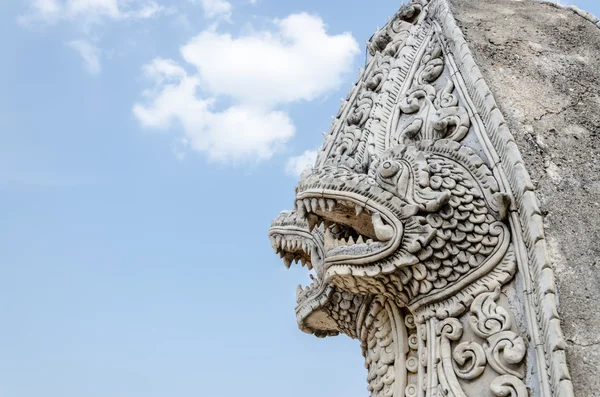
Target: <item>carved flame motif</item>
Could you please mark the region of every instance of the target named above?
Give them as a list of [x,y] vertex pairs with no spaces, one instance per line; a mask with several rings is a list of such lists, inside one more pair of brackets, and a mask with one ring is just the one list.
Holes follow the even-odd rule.
[[471,306],[471,315],[470,320],[471,326],[475,334],[482,338],[487,338],[497,333],[510,329],[511,325],[511,321],[508,312],[501,307],[497,306],[495,300],[500,296],[500,289],[496,288],[493,292],[484,293],[475,298]]

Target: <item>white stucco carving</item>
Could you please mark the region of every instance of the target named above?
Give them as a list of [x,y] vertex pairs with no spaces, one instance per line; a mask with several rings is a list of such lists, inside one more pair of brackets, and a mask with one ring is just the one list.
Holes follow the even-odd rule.
[[281,255],[287,268],[295,261],[314,269],[313,284],[297,288],[297,317],[300,329],[320,337],[344,334],[360,340],[367,369],[368,389],[372,396],[563,396],[573,395],[564,353],[564,343],[556,310],[552,270],[548,264],[541,218],[531,183],[518,150],[491,93],[481,75],[446,0],[416,0],[402,8],[369,42],[370,59],[341,107],[320,150],[314,168],[302,175],[297,187],[294,210],[283,212],[273,221],[269,234],[274,250]]

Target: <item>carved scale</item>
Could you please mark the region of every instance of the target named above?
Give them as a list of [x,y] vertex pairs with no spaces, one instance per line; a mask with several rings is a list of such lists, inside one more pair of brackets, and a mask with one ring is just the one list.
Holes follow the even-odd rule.
[[301,175],[293,210],[282,212],[272,223],[268,237],[288,268],[295,261],[314,271],[312,285],[298,288],[296,313],[301,330],[322,337],[343,334],[360,340],[367,370],[368,389],[372,397],[569,396],[573,394],[564,352],[565,346],[556,309],[554,283],[546,251],[540,213],[520,153],[455,21],[446,0],[416,0],[402,8],[367,44],[371,57],[341,107],[320,150],[314,168]]

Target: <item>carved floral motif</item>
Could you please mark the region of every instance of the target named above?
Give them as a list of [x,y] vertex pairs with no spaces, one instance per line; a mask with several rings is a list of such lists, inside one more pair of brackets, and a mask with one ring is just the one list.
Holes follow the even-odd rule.
[[425,140],[447,139],[457,141],[461,140],[468,133],[470,126],[470,119],[465,108],[459,105],[458,97],[454,94],[455,86],[451,79],[447,79],[444,84],[437,84],[440,88],[436,88],[436,82],[440,81],[445,66],[441,44],[434,38],[429,45],[414,79],[412,88],[400,99],[393,115],[390,127],[390,136],[391,142],[409,144]]

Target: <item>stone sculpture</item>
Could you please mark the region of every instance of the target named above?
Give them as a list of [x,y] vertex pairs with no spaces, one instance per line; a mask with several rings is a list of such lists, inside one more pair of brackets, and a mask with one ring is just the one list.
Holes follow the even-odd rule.
[[540,211],[521,154],[453,16],[447,0],[415,0],[405,6],[367,42],[371,58],[339,110],[312,169],[303,173],[297,186],[294,210],[282,212],[272,223],[269,238],[288,268],[295,261],[314,270],[313,283],[306,288],[298,287],[296,312],[300,330],[321,337],[343,334],[360,340],[367,370],[368,389],[373,397],[473,396],[573,396],[565,355],[565,345],[556,308],[554,280],[548,261]]

